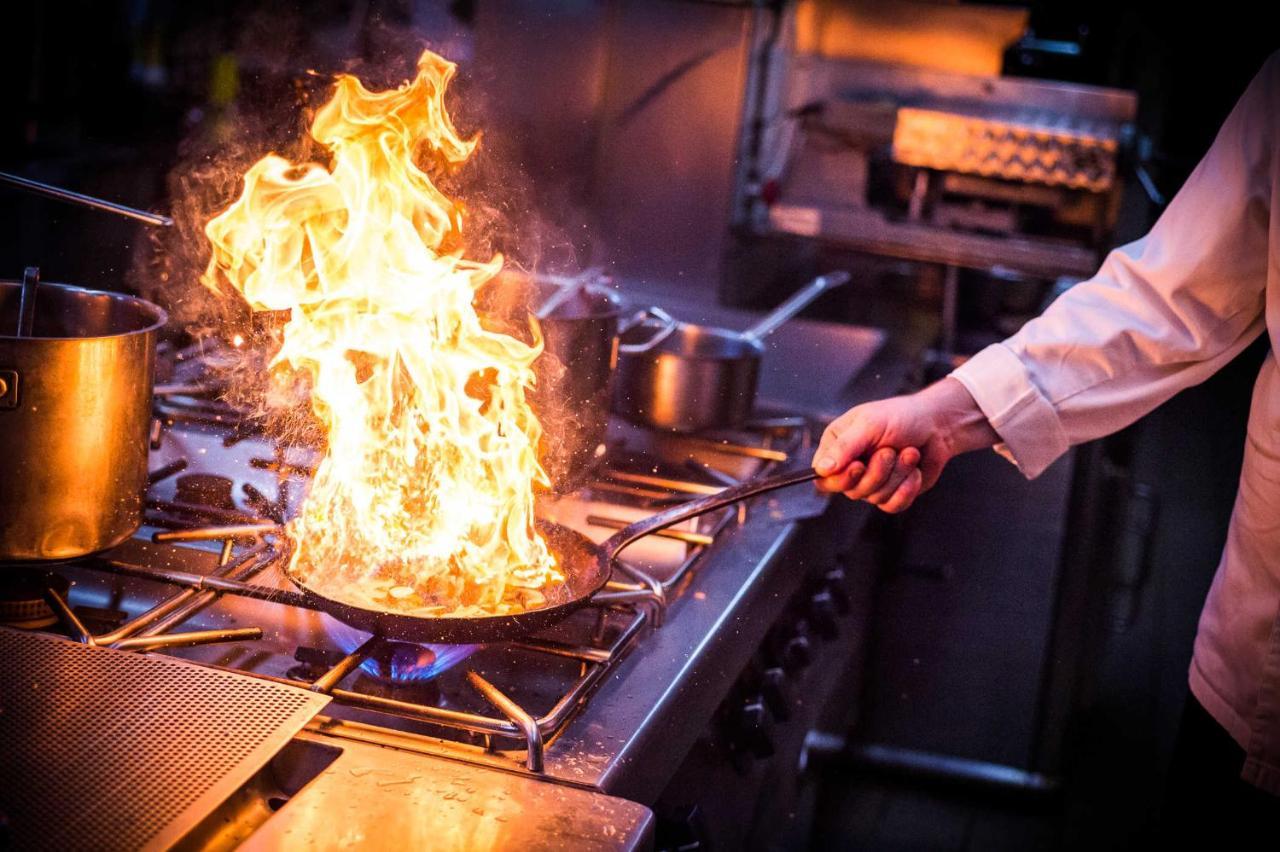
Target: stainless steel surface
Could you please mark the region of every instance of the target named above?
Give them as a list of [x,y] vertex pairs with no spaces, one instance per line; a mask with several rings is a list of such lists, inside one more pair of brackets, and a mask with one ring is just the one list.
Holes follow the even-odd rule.
[[148,224],[168,227],[173,225],[173,218],[128,207],[7,173],[0,172],[0,182],[23,190],[77,205],[125,216]]
[[1063,275],[1086,277],[1097,270],[1099,251],[1075,244],[1031,237],[1001,237],[982,234],[946,231],[926,225],[892,220],[876,210],[854,207],[846,208],[804,203],[778,203],[767,211],[769,227],[777,231],[803,237],[816,237],[858,251],[922,262],[943,264],[983,270],[1003,266],[1034,276],[1053,278]]
[[[140,299],[55,284],[41,284],[32,337],[0,336],[0,373],[17,377],[9,396],[17,395],[11,407],[0,405],[0,441],[8,451],[5,476],[0,479],[0,560],[67,559],[109,547],[129,537],[141,523],[143,494],[147,486],[148,432],[151,421],[151,390],[156,337],[166,318],[162,309]],[[18,282],[0,281],[0,329],[16,328],[22,287]]]
[[[395,740],[377,744],[341,740],[341,755],[239,846],[245,852],[283,849],[316,851],[356,848],[374,850],[438,850],[442,852],[483,852],[487,850],[638,850],[651,848],[654,816],[646,806],[573,786],[557,785],[389,747]],[[323,725],[314,725],[297,740],[322,746],[335,741],[322,733]]]
[[839,91],[849,100],[888,94],[919,103],[965,103],[982,106],[989,110],[1024,110],[1031,104],[1047,114],[1074,116],[1080,121],[1111,127],[1123,126],[1136,118],[1138,104],[1136,94],[1126,90],[1027,78],[965,75],[919,67],[813,56],[795,56],[791,66],[797,85],[812,93]]
[[649,341],[633,349],[626,332],[620,350],[617,386],[614,396],[614,410],[634,422],[680,432],[742,427],[754,410],[756,389],[764,347],[762,340],[828,290],[848,282],[848,273],[834,272],[819,277],[802,288],[744,332],[682,322],[654,344]]
[[0,628],[0,678],[5,685],[0,727],[0,810],[7,819],[7,840],[22,849],[167,849],[252,775],[329,702],[326,696],[170,659],[90,647],[45,635]]

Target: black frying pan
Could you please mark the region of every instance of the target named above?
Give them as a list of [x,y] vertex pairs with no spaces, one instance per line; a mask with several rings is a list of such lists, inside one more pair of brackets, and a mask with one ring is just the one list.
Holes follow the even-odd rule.
[[417,643],[485,643],[517,638],[549,627],[584,605],[608,582],[613,561],[624,548],[638,539],[678,523],[758,495],[815,479],[818,475],[809,468],[747,482],[671,508],[631,524],[598,545],[574,530],[556,524],[539,522],[539,528],[557,557],[566,582],[543,607],[515,614],[468,617],[425,617],[366,608],[319,592],[287,568],[285,574],[305,594],[314,606],[356,629],[394,640]]

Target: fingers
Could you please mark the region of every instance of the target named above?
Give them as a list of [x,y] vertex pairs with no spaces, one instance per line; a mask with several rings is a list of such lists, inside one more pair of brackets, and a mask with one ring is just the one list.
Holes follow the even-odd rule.
[[896,450],[890,447],[884,447],[875,451],[866,465],[866,471],[859,477],[850,481],[843,490],[846,497],[855,500],[864,499],[884,486],[892,475],[899,455]]
[[909,447],[897,451],[890,447],[883,447],[873,453],[866,465],[856,461],[843,471],[818,481],[824,491],[840,492],[851,499],[864,499],[888,513],[897,513],[909,507],[926,488],[924,474],[921,468],[922,456],[919,448]]
[[879,487],[867,495],[865,499],[876,505],[881,505],[895,494],[899,487],[919,466],[921,458],[920,451],[912,446],[904,449],[898,454],[896,462],[885,482]]
[[858,409],[854,408],[846,412],[830,424],[824,432],[815,457],[814,468],[821,476],[831,477],[846,469],[856,460],[860,458],[872,447],[879,436],[872,433],[867,423],[858,417]]
[[922,492],[923,486],[923,472],[917,467],[903,481],[888,499],[878,504],[879,509],[887,513],[898,513],[909,507]]
[[820,490],[832,493],[840,493],[851,489],[862,477],[867,467],[862,461],[854,461],[844,469],[833,475],[817,480],[817,485]]

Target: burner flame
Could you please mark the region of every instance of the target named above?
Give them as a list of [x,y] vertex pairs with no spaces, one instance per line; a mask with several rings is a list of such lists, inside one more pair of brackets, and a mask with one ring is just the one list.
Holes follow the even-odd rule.
[[421,682],[430,680],[465,660],[478,649],[476,645],[418,645],[393,642],[388,644],[385,661],[380,653],[377,658],[366,659],[361,666],[362,670],[376,677],[398,683]]
[[[476,645],[424,645],[395,641],[384,641],[377,652],[361,661],[360,670],[378,680],[399,684],[422,683],[433,679],[464,661],[483,646]],[[346,626],[333,626],[327,631],[337,648],[348,654],[360,647],[369,636]]]

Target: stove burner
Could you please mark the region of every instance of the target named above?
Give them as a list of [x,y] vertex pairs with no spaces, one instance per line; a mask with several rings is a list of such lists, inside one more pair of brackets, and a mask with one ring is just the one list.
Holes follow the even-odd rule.
[[[23,629],[43,629],[56,625],[58,618],[45,599],[45,592],[51,588],[65,598],[70,588],[70,582],[60,575],[47,572],[24,572],[19,576],[5,576],[0,573],[0,615],[0,624]],[[0,566],[0,572],[5,571],[4,566]]]
[[[432,679],[465,660],[481,647],[477,645],[425,645],[387,640],[378,644],[376,651],[361,662],[360,671],[374,680],[393,685],[424,682]],[[335,624],[327,630],[336,647],[344,654],[352,653],[368,639],[368,635],[343,625]]]
[[480,646],[468,645],[421,645],[389,641],[382,644],[378,651],[362,663],[361,670],[378,679],[395,683],[420,682],[430,680],[468,658]]
[[177,478],[175,498],[177,502],[192,506],[199,506],[233,511],[237,509],[233,496],[234,483],[231,478],[214,474],[192,473]]

